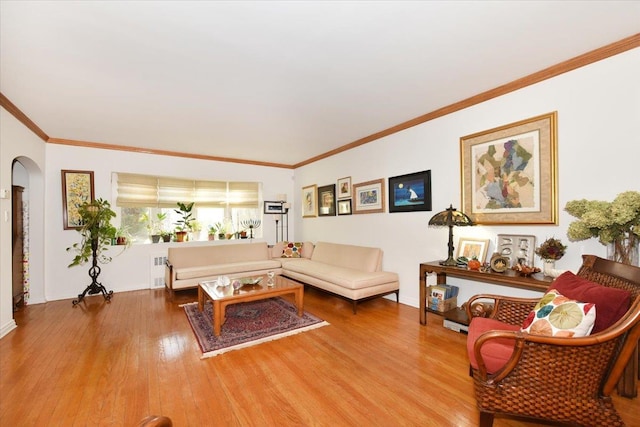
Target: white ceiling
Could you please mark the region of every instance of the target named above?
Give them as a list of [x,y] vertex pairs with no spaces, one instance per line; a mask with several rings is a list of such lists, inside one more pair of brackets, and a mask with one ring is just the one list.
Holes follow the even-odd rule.
[[51,137],[176,152],[293,165],[414,118],[640,32],[640,1],[187,1],[0,1],[0,91]]

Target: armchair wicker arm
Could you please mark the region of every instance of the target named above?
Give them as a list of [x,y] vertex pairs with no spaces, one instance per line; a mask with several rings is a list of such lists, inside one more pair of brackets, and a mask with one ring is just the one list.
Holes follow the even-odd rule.
[[529,313],[540,299],[538,298],[528,298],[510,297],[501,295],[487,294],[479,294],[472,297],[467,301],[466,310],[468,319],[472,319],[471,307],[474,302],[478,300],[491,300],[494,304],[494,308],[489,318],[495,319],[511,325],[521,325]]

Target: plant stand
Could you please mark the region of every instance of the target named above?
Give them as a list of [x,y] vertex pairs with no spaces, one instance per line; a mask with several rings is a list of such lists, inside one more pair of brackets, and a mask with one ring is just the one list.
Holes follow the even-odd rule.
[[92,295],[101,293],[109,303],[114,291],[107,291],[103,285],[97,281],[97,279],[102,269],[98,266],[97,255],[98,239],[92,241],[92,265],[89,270],[88,274],[92,278],[92,282],[85,289],[82,294],[79,294],[77,299],[73,299],[72,303],[74,307],[84,299],[87,294]]

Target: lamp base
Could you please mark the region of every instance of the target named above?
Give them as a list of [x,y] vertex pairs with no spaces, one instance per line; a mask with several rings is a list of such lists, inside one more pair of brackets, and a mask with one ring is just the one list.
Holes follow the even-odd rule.
[[456,266],[458,265],[456,261],[456,260],[451,257],[446,260],[442,261],[439,262],[440,265],[447,266]]

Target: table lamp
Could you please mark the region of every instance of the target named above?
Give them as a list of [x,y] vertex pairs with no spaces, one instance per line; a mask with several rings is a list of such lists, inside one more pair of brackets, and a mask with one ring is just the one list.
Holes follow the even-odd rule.
[[453,256],[454,247],[453,242],[453,226],[472,226],[474,225],[472,221],[467,215],[462,212],[458,211],[450,205],[450,207],[445,210],[434,215],[429,221],[429,226],[445,226],[449,227],[448,258],[444,261],[439,262],[441,265],[450,266],[456,266],[457,263]]

